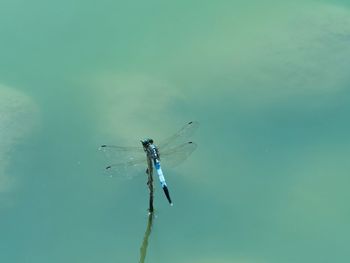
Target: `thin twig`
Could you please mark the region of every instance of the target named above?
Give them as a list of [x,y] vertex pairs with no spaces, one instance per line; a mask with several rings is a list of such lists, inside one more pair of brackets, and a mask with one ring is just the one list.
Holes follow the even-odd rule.
[[152,160],[149,158],[147,158],[148,167],[147,170],[148,180],[147,184],[149,188],[149,212],[152,213],[153,213],[154,209],[153,204],[154,191],[153,182],[153,171]]

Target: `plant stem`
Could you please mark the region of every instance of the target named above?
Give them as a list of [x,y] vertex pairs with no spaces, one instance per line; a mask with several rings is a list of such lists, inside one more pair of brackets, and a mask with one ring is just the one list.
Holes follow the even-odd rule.
[[147,184],[149,188],[149,212],[152,213],[153,213],[154,209],[153,204],[154,195],[153,178],[153,167],[152,162],[150,158],[147,158],[148,168],[147,170],[148,180]]

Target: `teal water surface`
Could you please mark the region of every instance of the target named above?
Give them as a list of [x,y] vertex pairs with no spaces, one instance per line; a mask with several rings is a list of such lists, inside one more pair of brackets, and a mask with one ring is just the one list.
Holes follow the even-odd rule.
[[[350,128],[349,122],[350,106],[350,4],[346,1],[249,1],[108,1],[42,1],[4,0],[0,5],[0,261],[9,263],[114,262],[238,263],[347,262],[350,257],[348,246],[350,239],[349,180]],[[148,202],[147,177],[143,174],[127,181],[104,175],[106,161],[98,150],[99,144],[112,144],[138,146],[141,138],[152,137],[156,144],[190,120],[199,120],[200,126],[193,139],[199,146],[188,160],[176,168],[162,167],[175,205],[170,208],[157,181],[155,192],[155,216],[150,224],[147,214]]]

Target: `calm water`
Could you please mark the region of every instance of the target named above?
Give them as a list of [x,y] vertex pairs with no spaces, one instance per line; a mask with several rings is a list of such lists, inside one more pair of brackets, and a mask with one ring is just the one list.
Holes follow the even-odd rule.
[[[140,250],[145,251],[144,237],[148,243],[145,262],[192,263],[221,263],[348,262],[350,255],[348,247],[350,240],[349,178],[350,50],[350,6],[347,1],[297,1],[293,4],[255,1],[177,1],[171,4],[160,1],[52,1],[2,0],[0,6],[0,261],[11,263],[54,263],[69,262],[95,263],[140,262]],[[100,144],[138,145],[141,137],[152,137],[155,141],[163,139],[190,120],[197,120],[202,124],[193,139],[200,146],[184,164],[174,169],[163,167],[175,206],[169,207],[158,183],[155,198],[156,215],[150,228],[147,216],[148,192],[144,175],[125,181],[104,176],[103,171],[106,162],[97,149]]]

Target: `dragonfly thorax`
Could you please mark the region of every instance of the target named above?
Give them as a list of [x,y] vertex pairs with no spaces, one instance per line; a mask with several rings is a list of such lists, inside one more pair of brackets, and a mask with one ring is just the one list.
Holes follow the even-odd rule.
[[159,155],[157,147],[153,144],[153,140],[151,139],[144,139],[146,140],[141,140],[141,142],[143,146],[144,150],[147,154],[148,157],[154,160],[157,159],[159,160]]

